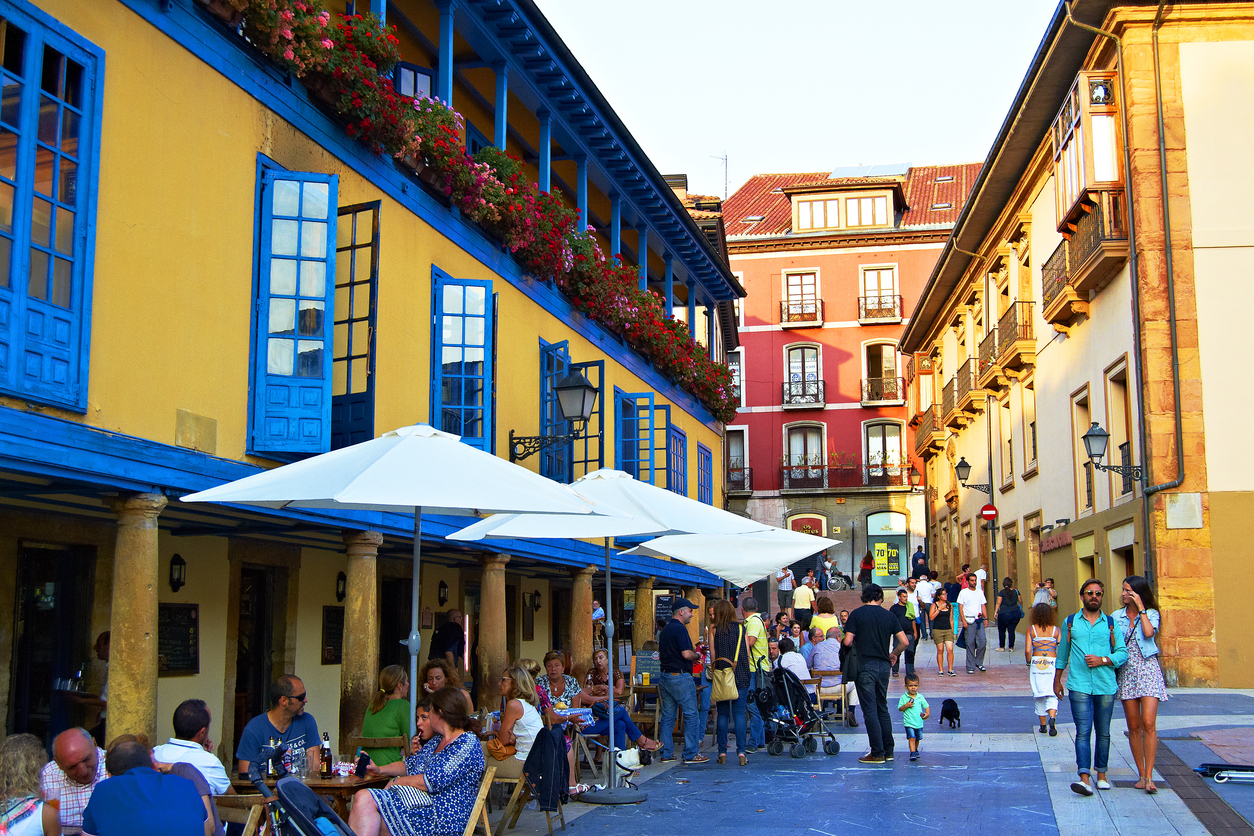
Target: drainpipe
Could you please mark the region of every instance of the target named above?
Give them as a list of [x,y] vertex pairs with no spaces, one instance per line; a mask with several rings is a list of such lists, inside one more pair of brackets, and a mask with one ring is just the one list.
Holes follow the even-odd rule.
[[[1142,530],[1146,577],[1152,584],[1155,573],[1155,563],[1152,545],[1151,495],[1162,490],[1179,486],[1183,482],[1184,474],[1176,328],[1172,247],[1167,186],[1165,137],[1163,123],[1157,30],[1160,25],[1165,0],[1160,0],[1153,30],[1153,45],[1155,68],[1155,89],[1158,121],[1159,159],[1161,172],[1166,256],[1167,283],[1170,312],[1171,349],[1173,361],[1173,383],[1175,398],[1177,469],[1179,476],[1173,481],[1145,487],[1142,491]],[[1123,151],[1125,170],[1128,181],[1128,212],[1130,285],[1135,348],[1134,367],[1138,396],[1138,440],[1145,462],[1145,474],[1149,474],[1151,465],[1148,453],[1147,425],[1144,400],[1145,380],[1142,350],[1143,343],[1135,215],[1133,210],[1127,95],[1120,110],[1124,138]],[[1071,14],[1071,3],[1064,3],[1067,21],[1076,27],[1113,41],[1116,47],[1117,69],[1122,88],[1126,92],[1122,40],[1112,33],[1077,21]]]

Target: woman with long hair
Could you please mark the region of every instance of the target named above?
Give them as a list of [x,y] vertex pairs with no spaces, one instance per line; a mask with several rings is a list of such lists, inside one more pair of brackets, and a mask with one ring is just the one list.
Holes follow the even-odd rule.
[[932,630],[932,637],[937,650],[938,674],[956,676],[953,670],[954,656],[954,618],[955,612],[949,598],[948,590],[941,588],[936,593],[929,612]]
[[1126,577],[1122,585],[1121,598],[1124,608],[1114,613],[1116,629],[1123,631],[1129,660],[1116,671],[1118,684],[1117,697],[1122,703],[1128,726],[1130,746],[1139,771],[1139,778],[1135,787],[1153,795],[1157,789],[1152,779],[1157,747],[1156,721],[1159,703],[1168,699],[1165,680],[1158,657],[1159,650],[1155,640],[1161,621],[1154,592],[1143,576]]
[[470,694],[465,687],[456,668],[445,659],[441,658],[428,661],[420,670],[418,680],[421,684],[424,691],[432,694],[447,686],[458,690],[463,696],[466,702],[466,710],[468,714],[474,713],[474,705]]
[[[359,836],[379,836],[384,827],[391,836],[429,836],[463,831],[473,809],[485,766],[484,756],[477,737],[479,724],[467,711],[465,701],[458,689],[446,686],[431,695],[430,729],[433,733],[420,752],[405,759],[406,774],[397,777],[382,789],[361,790],[355,794],[348,825]],[[381,770],[372,766],[372,773],[380,774]],[[397,788],[411,787],[416,793]]]
[[[497,768],[497,775],[503,778],[515,778],[521,776],[524,763],[536,736],[543,727],[543,721],[538,710],[540,702],[537,696],[535,682],[528,671],[520,665],[514,665],[505,671],[500,680],[500,694],[505,705],[501,713],[500,727],[496,734],[498,752],[493,754],[492,762]],[[514,752],[503,758],[499,757],[501,748],[505,748],[514,747]],[[492,751],[490,747],[485,743],[485,752]]]
[[[361,735],[366,738],[407,737],[409,729],[410,705],[408,700],[409,680],[406,671],[400,665],[390,665],[380,671],[377,688],[363,718]],[[372,762],[380,766],[400,761],[404,754],[400,747],[365,748]]]
[[872,550],[868,550],[861,562],[858,580],[864,590],[872,581],[873,579],[874,560]]
[[1055,611],[1047,602],[1033,605],[1024,647],[1026,660],[1028,664],[1031,689],[1033,694],[1040,733],[1048,732],[1050,736],[1057,736],[1056,721],[1058,701],[1054,686],[1057,651],[1061,633],[1055,622]]
[[0,744],[0,831],[15,836],[52,836],[61,832],[58,810],[55,806],[45,803],[40,792],[40,772],[48,760],[47,754],[38,738],[30,734],[9,735]]
[[[584,695],[592,697],[591,706],[596,717],[593,723],[580,729],[585,736],[605,735],[609,731],[608,704],[610,673],[609,656],[605,649],[599,648],[593,652],[592,665],[587,675]],[[643,749],[652,751],[660,747],[660,743],[649,738],[635,725],[621,699],[625,694],[625,679],[621,671],[613,670],[613,677],[615,701],[614,708],[615,737],[616,745],[634,742]]]
[[721,700],[716,703],[716,739],[719,751],[718,763],[725,764],[728,745],[729,716],[734,721],[738,759],[741,766],[747,765],[746,701],[750,680],[749,651],[746,643],[743,624],[736,619],[736,611],[729,601],[720,599],[715,604],[711,628],[712,638],[712,656],[715,670],[732,670],[738,696],[732,700]]
[[1018,591],[1013,586],[1013,579],[1007,576],[1003,581],[1003,587],[998,594],[997,625],[999,641],[999,651],[1014,650],[1017,626],[1022,617],[1021,602],[1021,597]]

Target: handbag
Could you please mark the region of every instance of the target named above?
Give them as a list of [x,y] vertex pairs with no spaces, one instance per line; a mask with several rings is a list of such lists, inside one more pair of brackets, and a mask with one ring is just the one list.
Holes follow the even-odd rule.
[[494,737],[487,742],[487,751],[495,760],[503,760],[512,757],[517,753],[514,744],[503,745],[499,739]]
[[965,627],[964,629],[957,631],[957,637],[955,643],[955,647],[959,649],[966,649],[967,646],[965,640]]
[[711,699],[714,703],[739,699],[739,691],[735,679],[735,669],[738,662],[740,648],[744,641],[744,629],[742,625],[739,631],[736,649],[733,660],[728,660],[722,657],[716,658],[715,662],[721,661],[730,662],[731,667],[723,669],[714,668],[712,679]]

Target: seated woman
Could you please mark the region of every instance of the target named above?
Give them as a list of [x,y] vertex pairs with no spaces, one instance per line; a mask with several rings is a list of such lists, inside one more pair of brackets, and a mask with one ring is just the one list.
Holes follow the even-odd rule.
[[[362,790],[355,794],[348,825],[359,836],[430,836],[462,833],[473,809],[485,766],[483,754],[476,735],[478,724],[466,711],[464,698],[456,688],[445,687],[431,695],[431,710],[427,723],[432,735],[419,752],[404,759],[404,773],[382,789]],[[371,768],[375,774],[397,774],[401,768],[398,764]],[[401,794],[397,787],[410,787],[418,792]]]
[[[593,655],[593,665],[586,676],[586,687],[581,696],[581,701],[593,708],[595,719],[593,723],[580,729],[585,736],[598,736],[607,734],[609,727],[608,716],[603,716],[608,708],[609,659],[606,649],[597,649]],[[614,706],[615,740],[616,745],[633,741],[643,749],[651,751],[660,747],[660,743],[645,736],[632,721],[626,708],[620,701],[625,692],[625,677],[616,669],[613,673],[615,702]],[[597,709],[598,703],[603,708]]]
[[[501,778],[516,778],[521,776],[524,763],[539,732],[543,727],[543,721],[538,711],[539,702],[534,681],[529,673],[518,664],[506,670],[500,681],[500,694],[505,704],[501,714],[500,728],[495,732],[496,748],[514,746],[514,753],[501,759],[494,754],[489,762],[497,767],[496,777]],[[491,753],[493,748],[487,741],[483,743],[485,754]]]
[[17,836],[50,836],[61,832],[58,810],[54,804],[44,802],[40,789],[40,772],[49,759],[42,742],[32,734],[15,734],[7,737],[0,744],[0,831]]
[[425,691],[432,694],[447,686],[453,687],[463,694],[466,704],[467,715],[474,713],[473,701],[470,694],[465,688],[457,670],[444,659],[436,659],[428,662],[421,668],[418,679]]
[[[389,665],[379,673],[378,687],[363,717],[361,736],[367,738],[408,737],[410,708],[408,699],[409,677],[400,665]],[[403,753],[400,747],[364,749],[373,763],[382,766],[401,761]]]
[[[537,687],[536,692],[541,716],[552,728],[560,728],[566,722],[566,718],[554,711],[545,691]],[[518,665],[527,671],[538,682],[544,670],[538,661],[531,659],[520,659]],[[574,750],[569,737],[563,736],[568,764],[568,774],[573,781],[575,773]],[[569,784],[568,793],[573,796],[586,792],[590,786],[586,784]]]
[[564,655],[558,651],[550,651],[542,658],[546,675],[535,682],[538,690],[543,690],[551,706],[557,709],[579,707],[580,686],[574,677],[564,673]]
[[821,628],[825,636],[832,627],[840,628],[840,621],[834,610],[834,606],[831,599],[827,597],[817,597],[815,613],[811,620],[811,628]]
[[[783,668],[791,671],[803,682],[811,678],[809,670],[804,658],[797,650],[792,638],[784,638],[779,643],[780,656],[773,664],[773,668]],[[812,698],[815,694],[815,688],[813,684],[806,684],[806,689]]]

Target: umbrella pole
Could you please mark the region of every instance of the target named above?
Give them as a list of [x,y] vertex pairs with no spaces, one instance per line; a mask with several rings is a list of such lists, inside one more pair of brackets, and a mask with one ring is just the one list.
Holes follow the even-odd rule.
[[605,599],[604,604],[606,613],[605,632],[609,664],[608,677],[608,748],[605,768],[606,790],[582,795],[579,800],[586,803],[612,805],[641,803],[647,799],[647,794],[637,789],[616,787],[617,755],[614,732],[615,727],[614,674],[617,669],[613,637],[614,631],[611,578],[611,537],[604,540],[605,577]]
[[410,700],[409,727],[411,740],[417,734],[415,710],[418,699],[418,663],[421,640],[419,629],[420,605],[420,569],[421,547],[421,507],[414,508],[413,568],[411,610],[411,629],[407,640],[401,643],[409,650],[409,696]]

